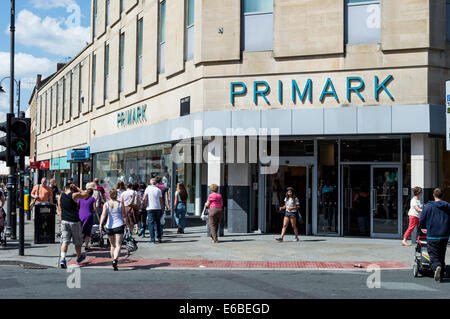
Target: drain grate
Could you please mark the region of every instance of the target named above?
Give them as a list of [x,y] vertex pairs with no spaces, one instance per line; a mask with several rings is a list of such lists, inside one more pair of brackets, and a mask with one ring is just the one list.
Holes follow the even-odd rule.
[[17,261],[0,261],[0,266],[18,266],[24,269],[31,270],[44,270],[52,267],[27,262]]

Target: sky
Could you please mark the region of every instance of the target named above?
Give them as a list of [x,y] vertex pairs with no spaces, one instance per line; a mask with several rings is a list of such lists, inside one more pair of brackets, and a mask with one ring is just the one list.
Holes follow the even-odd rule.
[[[15,69],[15,77],[17,81],[21,80],[21,110],[26,111],[36,80],[37,74],[42,74],[43,79],[54,73],[58,62],[67,62],[82,50],[90,40],[90,0],[16,0]],[[10,27],[10,0],[0,0],[0,80],[10,75],[10,42],[11,38]],[[9,78],[0,84],[7,92],[0,95],[0,120],[4,120],[10,108],[9,101]]]

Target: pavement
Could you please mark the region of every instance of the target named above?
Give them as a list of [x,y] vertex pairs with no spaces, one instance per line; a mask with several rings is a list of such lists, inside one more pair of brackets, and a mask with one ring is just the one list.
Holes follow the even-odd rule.
[[[382,269],[411,269],[413,264],[414,246],[403,247],[400,240],[346,237],[300,236],[300,242],[293,242],[293,235],[287,235],[282,243],[275,241],[277,234],[233,234],[226,231],[218,244],[213,244],[207,236],[205,226],[186,228],[185,234],[177,234],[176,229],[164,229],[163,243],[151,244],[148,237],[143,239],[135,235],[134,237],[138,242],[138,250],[129,257],[123,249],[119,266],[131,269],[218,269],[293,270],[356,270],[374,265]],[[25,232],[25,256],[18,256],[18,242],[10,240],[5,248],[0,248],[0,264],[19,264],[32,266],[57,267],[59,252],[59,238],[56,244],[34,244],[34,232],[33,221],[26,221]],[[111,267],[108,248],[103,247],[87,253],[88,259],[80,266],[90,268]],[[74,263],[75,254],[72,244],[68,252],[68,263]],[[450,255],[446,260],[450,265]],[[362,267],[355,267],[356,263]]]

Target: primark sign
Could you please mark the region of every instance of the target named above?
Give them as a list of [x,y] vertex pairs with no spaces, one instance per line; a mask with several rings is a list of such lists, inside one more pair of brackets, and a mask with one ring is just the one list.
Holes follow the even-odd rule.
[[117,118],[116,122],[117,128],[124,128],[143,123],[147,122],[147,105],[145,104],[140,106],[130,108],[130,109],[117,113]]
[[[386,94],[391,100],[395,99],[389,89],[389,85],[394,79],[392,75],[383,78],[378,76],[368,79],[364,79],[360,77],[346,77],[345,92],[337,92],[335,82],[330,77],[320,82],[315,82],[309,78],[301,82],[294,79],[289,81],[278,80],[276,84],[271,86],[267,81],[253,81],[252,83],[244,82],[232,82],[230,86],[230,103],[234,106],[237,98],[250,94],[253,98],[254,105],[258,105],[259,100],[264,101],[270,106],[270,103],[268,98],[272,93],[274,86],[278,92],[276,98],[282,106],[287,100],[295,104],[299,101],[304,104],[308,101],[313,104],[314,94],[320,94],[319,102],[323,104],[326,98],[333,98],[337,103],[341,103],[342,96],[345,96],[350,104],[353,95],[364,103],[368,94],[372,95],[374,99],[378,101],[381,95]],[[370,85],[374,88],[372,92],[368,93],[366,87],[370,80]]]

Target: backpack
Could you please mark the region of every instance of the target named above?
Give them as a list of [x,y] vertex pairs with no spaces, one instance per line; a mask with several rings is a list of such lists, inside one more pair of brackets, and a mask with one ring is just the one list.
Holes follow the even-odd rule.
[[128,206],[132,208],[135,212],[139,212],[139,211],[141,207],[141,202],[139,197],[136,191],[135,191],[132,197],[129,202],[128,202],[126,206]]

